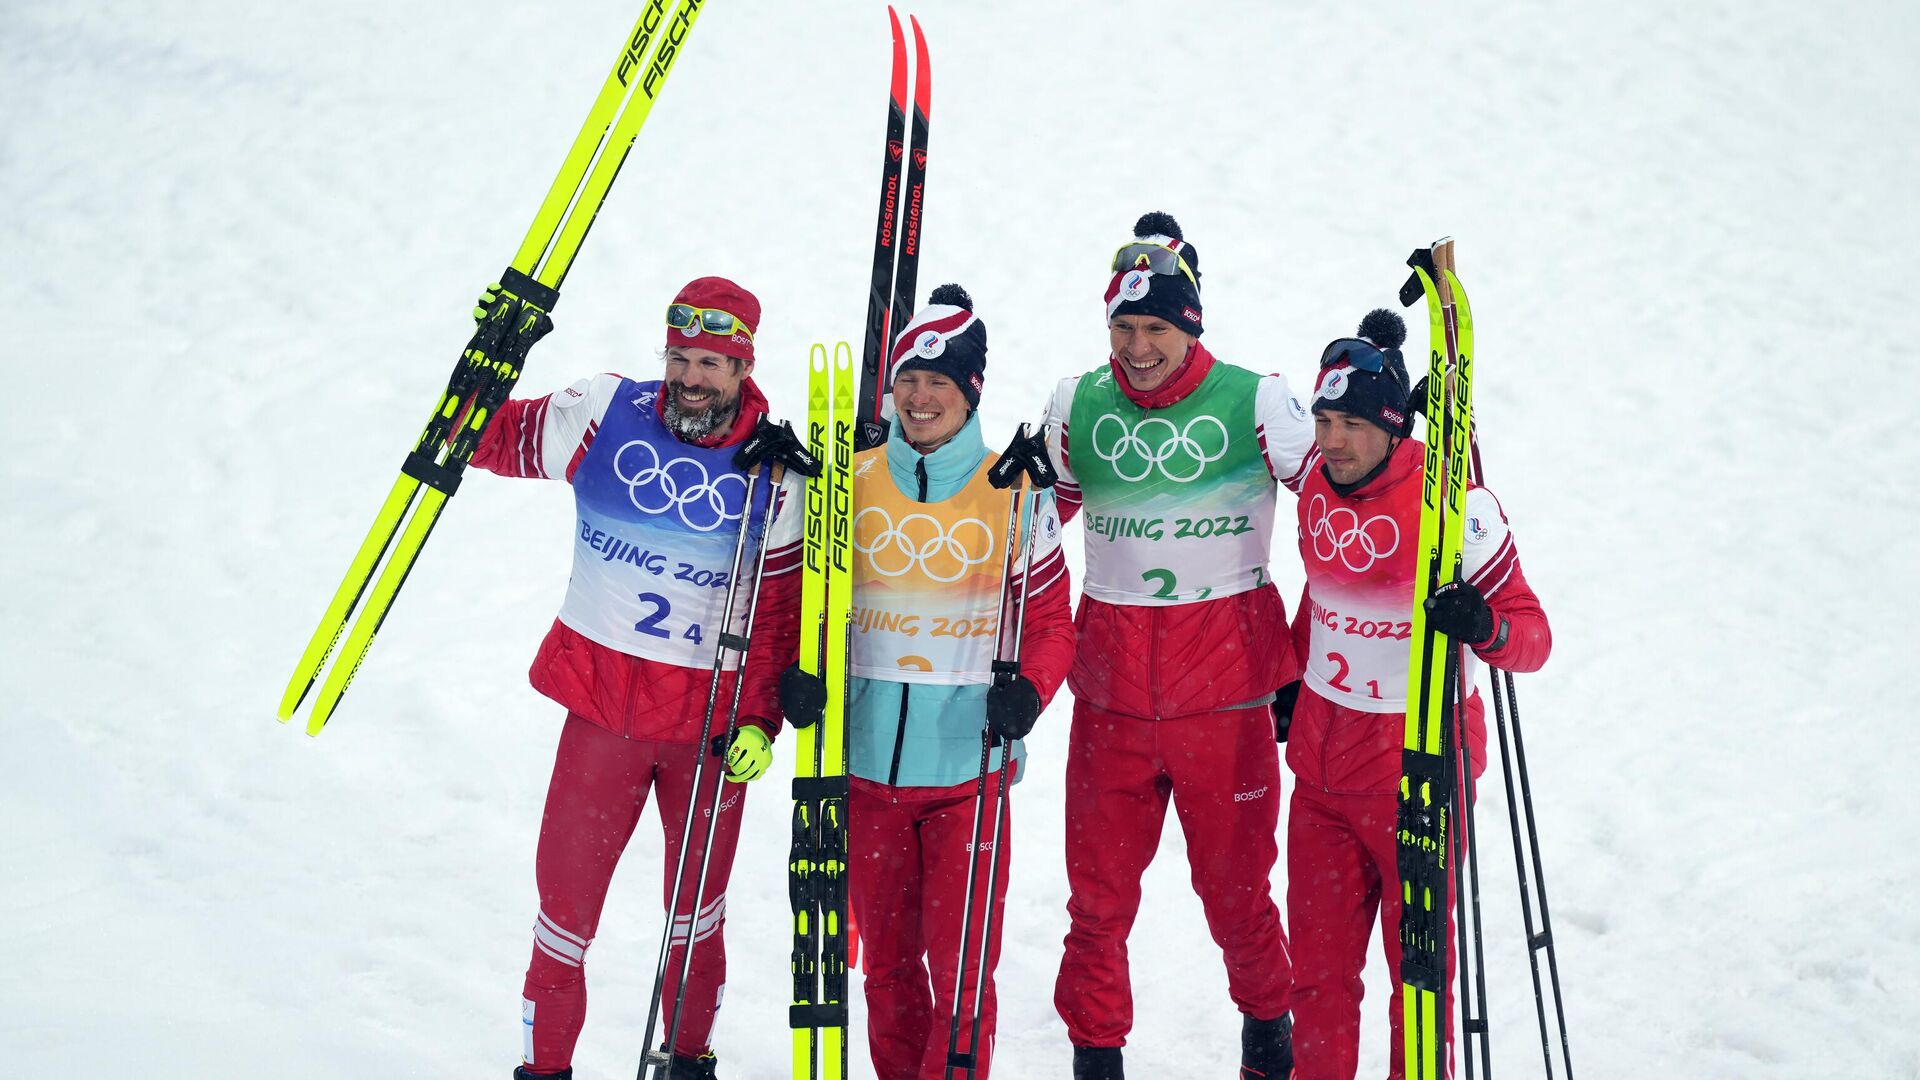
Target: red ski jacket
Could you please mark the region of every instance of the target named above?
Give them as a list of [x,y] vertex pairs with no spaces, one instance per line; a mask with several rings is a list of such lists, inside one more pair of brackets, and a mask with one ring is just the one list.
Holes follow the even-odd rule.
[[[1300,547],[1307,580],[1293,623],[1293,644],[1305,664],[1304,683],[1289,729],[1287,763],[1301,783],[1337,794],[1372,794],[1396,792],[1402,774],[1409,619],[1416,562],[1423,445],[1409,438],[1397,446],[1381,474],[1358,491],[1341,496],[1318,466],[1302,487],[1298,507]],[[1526,673],[1543,667],[1551,650],[1551,631],[1540,602],[1526,581],[1504,512],[1488,490],[1475,486],[1467,491],[1464,578],[1483,593],[1505,635],[1472,650],[1477,658],[1503,670]],[[1484,707],[1476,691],[1464,708],[1467,737],[1476,777],[1485,767]]]

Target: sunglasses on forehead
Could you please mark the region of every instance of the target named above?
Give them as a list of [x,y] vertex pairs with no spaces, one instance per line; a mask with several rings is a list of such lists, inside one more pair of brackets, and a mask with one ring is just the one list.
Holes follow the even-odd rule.
[[745,335],[750,342],[753,338],[752,331],[736,316],[723,310],[712,308],[701,308],[676,302],[667,309],[666,323],[669,328],[685,331],[697,326],[704,332],[720,336],[731,336],[737,332]]
[[1176,249],[1157,243],[1138,241],[1122,246],[1116,251],[1111,268],[1115,273],[1144,265],[1153,273],[1163,275],[1183,274],[1197,287],[1197,279],[1184,259]]
[[1323,370],[1343,361],[1358,369],[1374,372],[1382,372],[1386,366],[1383,352],[1370,342],[1356,338],[1346,338],[1337,340],[1328,345],[1320,358],[1319,367]]

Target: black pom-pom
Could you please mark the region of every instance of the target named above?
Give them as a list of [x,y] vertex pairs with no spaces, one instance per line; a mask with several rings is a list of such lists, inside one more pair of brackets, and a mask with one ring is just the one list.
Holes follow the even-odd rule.
[[1176,240],[1185,240],[1180,227],[1172,216],[1164,212],[1156,211],[1141,215],[1134,228],[1134,236],[1141,237],[1163,235]]
[[1397,349],[1405,340],[1407,333],[1406,325],[1400,315],[1388,309],[1376,308],[1367,314],[1359,324],[1358,335],[1382,349]]
[[949,283],[936,287],[929,296],[928,303],[958,307],[973,312],[973,302],[970,296],[960,285]]

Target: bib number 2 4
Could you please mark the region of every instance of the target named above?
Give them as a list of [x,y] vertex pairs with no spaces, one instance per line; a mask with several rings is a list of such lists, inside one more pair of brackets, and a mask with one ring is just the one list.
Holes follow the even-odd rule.
[[[637,598],[651,609],[634,626],[635,631],[656,637],[669,639],[674,636],[673,631],[661,624],[671,615],[671,604],[664,596],[651,593],[639,593]],[[688,624],[680,636],[697,644],[703,643],[702,628],[698,623]]]

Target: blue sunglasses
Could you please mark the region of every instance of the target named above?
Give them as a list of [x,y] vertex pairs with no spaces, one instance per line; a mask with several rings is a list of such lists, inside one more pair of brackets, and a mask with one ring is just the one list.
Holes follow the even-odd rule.
[[1377,373],[1385,370],[1385,358],[1381,350],[1370,342],[1357,338],[1343,338],[1328,344],[1320,359],[1319,366],[1323,370],[1344,360],[1355,368]]

